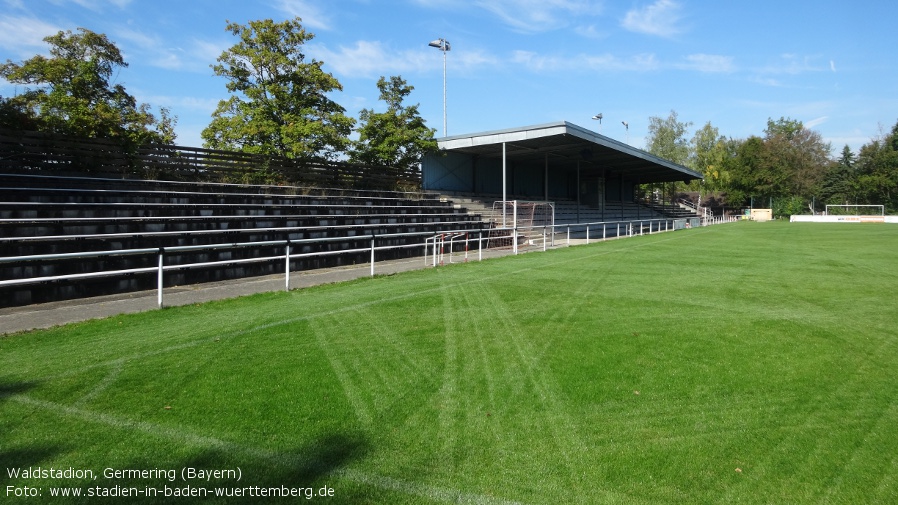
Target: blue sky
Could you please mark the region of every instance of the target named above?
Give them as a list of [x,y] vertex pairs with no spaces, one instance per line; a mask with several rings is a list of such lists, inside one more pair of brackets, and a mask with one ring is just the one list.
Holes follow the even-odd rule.
[[[316,38],[307,44],[306,55],[319,60],[345,87],[332,97],[356,118],[362,108],[382,109],[375,83],[380,76],[400,75],[416,88],[409,100],[418,104],[429,126],[442,136],[443,59],[440,51],[426,45],[441,36],[452,44],[447,56],[448,134],[455,135],[565,120],[643,148],[650,116],[666,117],[673,110],[695,130],[709,121],[724,135],[739,138],[762,134],[768,118],[788,117],[802,121],[832,143],[836,155],[846,143],[855,150],[898,122],[897,4],[892,0],[727,2],[688,0],[263,0],[0,0],[0,60],[20,61],[46,51],[45,36],[82,27],[106,34],[122,51],[129,65],[115,77],[141,102],[168,107],[178,118],[178,144],[197,146],[218,100],[227,98],[224,79],[213,76],[210,64],[236,40],[224,30],[227,20],[240,23],[265,18],[281,20],[299,16]],[[11,96],[17,88],[0,80],[0,95]],[[590,117],[601,112],[604,117],[601,125]]]

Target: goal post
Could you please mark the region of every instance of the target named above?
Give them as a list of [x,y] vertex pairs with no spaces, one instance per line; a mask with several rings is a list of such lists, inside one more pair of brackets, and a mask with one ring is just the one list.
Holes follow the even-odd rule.
[[867,216],[884,216],[885,212],[884,205],[856,204],[847,204],[843,205],[826,205],[825,210],[825,215],[844,215]]
[[[548,235],[552,235],[555,215],[555,206],[553,202],[538,201],[509,200],[511,201],[494,201],[489,227],[493,229],[506,229],[502,231],[496,230],[491,231],[487,247],[500,247],[514,245],[511,236],[515,235],[522,244],[534,244],[538,241],[546,242]],[[512,228],[515,232],[507,231]]]

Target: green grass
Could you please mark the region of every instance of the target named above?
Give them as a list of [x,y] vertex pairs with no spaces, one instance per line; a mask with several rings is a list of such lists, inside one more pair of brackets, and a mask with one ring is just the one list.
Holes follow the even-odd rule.
[[[223,478],[192,486],[333,487],[332,503],[894,503],[898,496],[898,321],[898,228],[885,225],[739,223],[642,237],[306,289],[124,316],[0,338],[0,462],[7,468],[69,468],[94,470],[97,481],[10,478],[5,468],[0,476],[0,494],[10,486],[36,486],[47,500],[52,486],[187,486],[180,480],[103,478],[103,469],[241,468],[242,480]],[[236,502],[207,498],[177,501],[188,503]]]

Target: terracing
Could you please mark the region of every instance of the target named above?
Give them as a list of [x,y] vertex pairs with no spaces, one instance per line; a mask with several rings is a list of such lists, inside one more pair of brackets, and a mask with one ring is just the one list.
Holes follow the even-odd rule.
[[[0,305],[7,306],[156,288],[157,279],[149,273],[167,247],[165,285],[180,285],[284,272],[284,241],[295,241],[289,268],[302,270],[359,263],[370,260],[370,252],[358,246],[361,237],[381,236],[379,245],[396,247],[378,253],[380,259],[420,255],[426,235],[447,231],[479,230],[483,225],[479,217],[434,196],[406,192],[313,189],[288,186],[262,186],[6,174],[0,178],[0,281],[13,281],[30,278],[48,279],[39,283],[0,285]],[[130,254],[95,256],[92,252],[143,251]],[[100,270],[120,273],[99,278],[91,276]],[[177,265],[193,265],[179,270]]]

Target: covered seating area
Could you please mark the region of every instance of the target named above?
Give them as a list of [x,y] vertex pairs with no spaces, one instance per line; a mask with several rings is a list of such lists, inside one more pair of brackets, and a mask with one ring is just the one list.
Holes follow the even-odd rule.
[[447,137],[437,139],[441,152],[426,156],[422,164],[422,185],[426,191],[442,193],[475,195],[502,201],[517,199],[569,202],[584,208],[604,212],[606,208],[634,202],[635,188],[641,185],[688,181],[703,178],[700,173],[574,124],[563,121],[547,124]]

